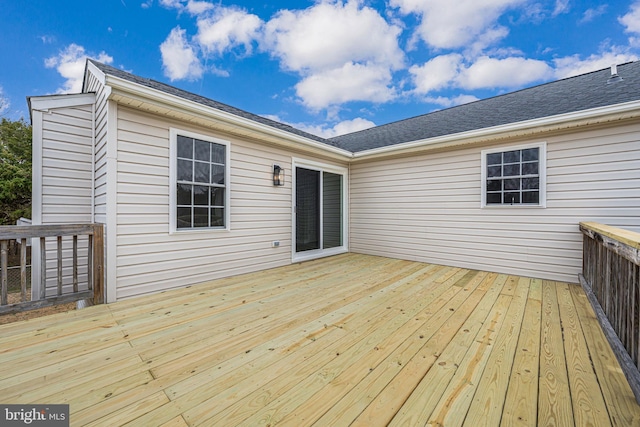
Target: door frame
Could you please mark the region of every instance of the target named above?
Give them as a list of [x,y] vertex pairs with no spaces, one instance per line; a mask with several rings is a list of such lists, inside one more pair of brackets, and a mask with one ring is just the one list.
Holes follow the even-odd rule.
[[[297,158],[293,158],[291,175],[292,185],[292,205],[291,209],[292,221],[292,262],[299,262],[348,252],[349,230],[349,191],[349,183],[348,168],[315,161]],[[327,172],[340,175],[342,176],[342,204],[343,208],[342,229],[343,233],[342,238],[342,246],[322,250],[323,226],[321,219],[320,234],[320,249],[312,250],[301,252],[296,252],[296,230],[297,226],[296,209],[296,196],[297,192],[296,181],[296,169],[299,167],[311,170],[319,171],[321,179],[320,192],[320,218],[322,219],[323,208],[322,203],[323,187],[322,172]]]

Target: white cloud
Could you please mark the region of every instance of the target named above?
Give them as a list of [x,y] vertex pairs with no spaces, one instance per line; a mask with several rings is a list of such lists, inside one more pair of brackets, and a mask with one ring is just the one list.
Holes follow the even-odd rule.
[[403,15],[414,14],[422,18],[416,34],[429,45],[436,48],[448,49],[466,47],[490,35],[489,39],[495,41],[497,37],[503,38],[508,32],[507,28],[497,25],[497,20],[506,10],[522,4],[525,0],[487,0],[483,1],[471,0],[462,0],[452,4],[450,0],[434,0],[430,1],[418,0],[391,0],[390,5],[398,8]]
[[552,12],[552,16],[557,16],[564,13],[568,13],[570,9],[570,0],[556,0],[554,11]]
[[416,93],[422,95],[435,91],[452,88],[461,88],[467,90],[481,89],[510,88],[520,87],[549,78],[553,76],[553,70],[546,62],[518,57],[509,57],[501,59],[484,56],[477,59],[474,63],[467,65],[460,54],[449,54],[436,57],[421,66],[412,66],[409,71],[412,75]]
[[594,54],[585,59],[581,59],[579,55],[568,56],[568,57],[554,59],[555,67],[555,74],[557,78],[564,78],[578,75],[602,69],[607,68],[614,64],[620,64],[638,60],[638,55],[623,51],[617,52],[615,48],[610,51],[599,54]]
[[588,23],[592,21],[596,18],[606,13],[608,6],[607,4],[603,4],[595,8],[590,8],[586,10],[583,14],[582,18],[577,22],[580,24]]
[[314,110],[318,110],[332,105],[355,101],[385,102],[395,98],[395,90],[389,86],[392,82],[391,72],[387,67],[381,66],[356,64],[350,62],[341,67],[313,74],[305,78],[295,86],[297,94],[302,100],[304,105]]
[[296,86],[296,92],[305,106],[316,110],[356,100],[378,102],[383,102],[394,99],[396,92],[392,87],[392,72],[404,66],[404,54],[397,43],[402,28],[388,23],[376,10],[362,5],[358,0],[352,0],[345,2],[320,2],[306,9],[294,11],[287,10],[278,12],[264,27],[264,39],[260,47],[279,60],[282,68],[299,73],[302,79]]
[[8,98],[4,95],[4,91],[2,86],[0,86],[0,116],[2,115],[8,110],[10,106],[10,102]]
[[160,5],[169,8],[181,10],[185,7],[182,0],[159,0]]
[[47,35],[42,35],[44,36],[40,36],[40,38],[43,44],[52,44],[56,40],[55,36]]
[[333,137],[371,128],[376,126],[376,124],[369,120],[361,118],[355,118],[355,119],[343,121],[333,126],[330,137]]
[[480,99],[472,95],[467,95],[464,94],[453,97],[446,97],[442,96],[436,97],[429,97],[423,98],[424,102],[435,104],[447,108],[468,103],[476,101]]
[[628,13],[623,16],[618,18],[619,22],[625,27],[625,32],[632,33],[640,34],[640,1],[637,1],[631,5]]
[[79,93],[82,88],[86,59],[90,58],[106,64],[111,64],[114,59],[103,51],[98,54],[87,53],[84,47],[73,43],[58,53],[58,55],[45,59],[45,66],[48,68],[55,68],[58,73],[66,80],[61,88],[57,89],[57,93]]
[[164,71],[164,74],[172,81],[182,79],[196,79],[201,77],[204,71],[203,67],[193,47],[189,43],[186,37],[186,31],[182,29],[178,26],[173,29],[167,38],[160,46]]
[[204,1],[189,0],[186,6],[186,10],[192,15],[199,15],[204,13],[215,8],[214,4]]
[[457,78],[463,59],[462,55],[458,54],[449,54],[435,57],[430,60],[421,66],[414,65],[409,70],[413,77],[416,92],[420,94],[426,94],[430,92],[439,90],[448,87]]
[[330,138],[370,128],[376,126],[376,124],[369,120],[361,118],[357,118],[350,120],[346,120],[339,122],[334,125],[320,124],[322,125],[311,125],[303,123],[288,123],[277,116],[273,115],[265,115],[264,117],[283,123],[287,124],[299,130],[325,138]]
[[210,53],[221,54],[226,51],[235,47],[243,46],[247,53],[251,53],[253,41],[258,38],[258,32],[262,25],[260,18],[245,11],[235,8],[231,8],[217,7],[212,15],[200,18],[197,20],[198,32],[195,38],[197,42],[205,52]]
[[405,56],[397,43],[402,28],[390,24],[374,9],[367,7],[361,7],[357,0],[351,0],[346,3],[321,2],[305,10],[293,11],[286,10],[280,12],[266,24],[263,48],[279,59],[285,69],[296,71],[321,71],[341,67],[348,62],[385,64],[390,68],[396,69],[402,66]]
[[470,66],[463,70],[458,78],[458,85],[465,89],[498,88],[514,88],[519,87],[549,78],[553,76],[553,70],[547,63],[543,61],[518,57],[513,57],[501,59],[492,58],[484,56],[478,59]]

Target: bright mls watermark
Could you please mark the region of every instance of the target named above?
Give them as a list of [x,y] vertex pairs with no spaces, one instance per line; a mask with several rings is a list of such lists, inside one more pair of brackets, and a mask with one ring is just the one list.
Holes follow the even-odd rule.
[[46,405],[15,405],[17,404],[6,405],[0,404],[0,426],[27,426],[50,427],[69,427],[69,405],[64,404]]

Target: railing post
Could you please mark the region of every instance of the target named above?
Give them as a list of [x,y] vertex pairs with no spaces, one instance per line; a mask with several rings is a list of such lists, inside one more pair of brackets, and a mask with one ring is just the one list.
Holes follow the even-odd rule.
[[99,304],[104,303],[104,273],[103,269],[104,257],[104,241],[103,224],[95,224],[93,228],[93,244],[91,245],[93,257],[90,261],[93,267],[93,280],[94,300],[94,304]]

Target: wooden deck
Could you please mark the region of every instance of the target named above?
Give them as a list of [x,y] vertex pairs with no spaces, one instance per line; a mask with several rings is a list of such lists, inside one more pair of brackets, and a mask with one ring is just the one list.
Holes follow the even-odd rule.
[[0,326],[0,403],[70,403],[71,425],[201,426],[375,426],[379,425],[488,426],[540,426],[640,425],[640,411],[580,286],[357,254],[347,254],[136,299]]

